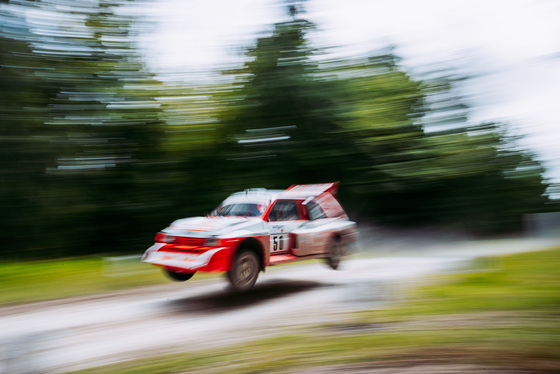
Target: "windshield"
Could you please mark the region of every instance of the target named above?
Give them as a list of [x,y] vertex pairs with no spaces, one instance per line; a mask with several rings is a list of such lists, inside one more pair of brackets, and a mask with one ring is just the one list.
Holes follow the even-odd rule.
[[236,216],[253,217],[257,217],[263,214],[266,207],[262,204],[250,203],[232,203],[220,207],[216,209],[213,213],[213,215],[222,216]]

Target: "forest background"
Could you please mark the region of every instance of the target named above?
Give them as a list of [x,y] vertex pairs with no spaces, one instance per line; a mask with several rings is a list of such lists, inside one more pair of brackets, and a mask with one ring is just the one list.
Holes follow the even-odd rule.
[[457,86],[470,78],[450,68],[435,66],[420,77],[411,75],[402,65],[393,45],[373,51],[367,56],[334,58],[312,44],[307,35],[317,27],[306,19],[302,2],[282,4],[286,17],[245,49],[241,65],[225,70],[211,83],[162,80],[148,70],[135,42],[134,31],[143,20],[126,11],[128,0],[73,1],[68,0],[20,1],[5,2],[0,9],[0,174],[1,239],[0,255],[3,259],[50,258],[96,254],[140,253],[150,245],[155,233],[177,218],[208,213],[231,192],[257,187],[284,188],[296,183],[341,182],[340,199],[354,220],[390,227],[441,227],[474,235],[492,235],[522,231],[526,214],[559,210],[557,202],[548,197],[554,186],[544,178],[545,168],[533,153],[521,147],[518,136],[508,132],[508,123],[470,123],[468,105]]

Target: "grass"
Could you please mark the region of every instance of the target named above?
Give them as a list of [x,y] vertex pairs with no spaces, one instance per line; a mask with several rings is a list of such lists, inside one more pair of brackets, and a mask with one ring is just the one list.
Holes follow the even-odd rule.
[[[470,270],[462,273],[438,277],[438,285],[434,287],[428,287],[417,291],[400,310],[408,316],[415,315],[420,316],[425,315],[491,311],[540,310],[550,311],[552,307],[560,305],[560,287],[556,293],[554,288],[560,285],[560,249],[535,253],[526,253],[517,255],[479,259],[471,266]],[[399,310],[395,310],[393,314],[399,314]],[[425,302],[431,300],[437,302]]]
[[[106,257],[74,258],[40,261],[12,262],[0,263],[0,307],[2,306],[98,294],[146,286],[168,283],[170,282],[158,268],[141,262],[139,256],[124,256],[122,257]],[[199,273],[192,280],[197,280],[222,276],[221,274]],[[310,261],[285,264],[281,267],[308,265]]]
[[[96,257],[92,258],[77,258],[47,261],[35,261],[11,263],[0,263],[0,305],[9,305],[56,299],[91,295],[169,282],[163,275],[160,270],[150,265],[141,263],[139,258],[131,258],[115,259]],[[199,273],[195,277],[200,278]]]
[[[480,259],[464,272],[436,277],[430,284],[417,289],[396,306],[381,310],[365,310],[340,323],[309,326],[298,333],[270,338],[220,349],[199,351],[154,357],[81,371],[79,373],[185,373],[195,371],[199,373],[296,373],[307,367],[359,363],[382,367],[419,365],[425,363],[482,365],[486,368],[528,369],[554,372],[560,365],[560,247],[546,251]],[[353,330],[356,325],[364,329]]]

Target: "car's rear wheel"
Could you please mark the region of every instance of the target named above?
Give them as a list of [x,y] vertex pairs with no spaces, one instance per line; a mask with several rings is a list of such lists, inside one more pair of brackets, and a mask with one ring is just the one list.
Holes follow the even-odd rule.
[[232,269],[227,272],[227,277],[232,287],[235,291],[242,292],[251,289],[257,280],[259,271],[259,264],[257,256],[253,250],[241,250],[235,258]]
[[168,269],[164,269],[163,271],[166,275],[169,278],[174,281],[181,282],[187,281],[193,277],[195,273],[189,273],[175,272]]
[[341,238],[337,238],[330,241],[327,248],[326,260],[328,265],[334,270],[338,269],[342,258],[346,253],[346,245],[339,239]]

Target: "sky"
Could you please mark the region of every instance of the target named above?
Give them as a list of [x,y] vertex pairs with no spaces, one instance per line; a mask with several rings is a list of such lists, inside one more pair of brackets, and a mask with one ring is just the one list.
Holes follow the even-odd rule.
[[[549,0],[309,0],[305,2],[306,18],[315,23],[319,29],[312,35],[312,42],[319,46],[329,46],[341,56],[358,56],[390,44],[397,45],[396,52],[402,59],[403,68],[413,71],[419,67],[442,63],[457,67],[474,77],[463,88],[471,106],[471,123],[495,120],[509,122],[511,134],[525,135],[520,146],[532,150],[548,169],[546,177],[560,184],[560,21],[560,1]],[[285,20],[283,4],[274,0],[157,0],[150,5],[147,13],[151,22],[150,32],[143,37],[143,46],[151,69],[160,75],[183,76],[191,80],[206,76],[209,70],[228,67],[241,61],[244,48],[253,45],[257,37],[271,32],[274,23]]]

